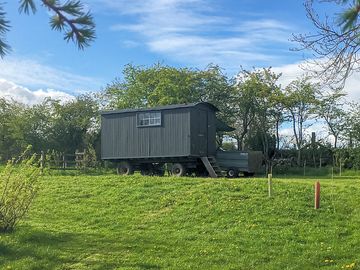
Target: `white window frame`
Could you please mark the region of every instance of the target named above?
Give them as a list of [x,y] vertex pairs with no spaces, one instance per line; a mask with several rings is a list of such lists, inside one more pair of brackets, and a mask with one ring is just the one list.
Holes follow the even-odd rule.
[[161,126],[162,122],[162,118],[161,111],[149,111],[147,112],[138,112],[137,115],[137,127],[146,127]]

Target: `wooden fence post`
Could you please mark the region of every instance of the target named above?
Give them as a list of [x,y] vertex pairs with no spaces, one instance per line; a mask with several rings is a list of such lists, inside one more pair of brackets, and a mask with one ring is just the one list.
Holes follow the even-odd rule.
[[63,160],[62,158],[63,164],[63,169],[65,170],[66,169],[66,165],[65,154],[63,154]]
[[268,174],[268,196],[271,197],[272,195],[272,174]]
[[339,163],[340,163],[339,166],[339,176],[342,176],[342,160],[340,156]]
[[317,209],[319,209],[320,205],[320,182],[318,181],[316,182],[315,183],[315,199],[314,197],[315,201],[314,208]]
[[40,162],[40,170],[42,175],[44,168],[44,159],[45,159],[44,155],[44,151],[41,151]]

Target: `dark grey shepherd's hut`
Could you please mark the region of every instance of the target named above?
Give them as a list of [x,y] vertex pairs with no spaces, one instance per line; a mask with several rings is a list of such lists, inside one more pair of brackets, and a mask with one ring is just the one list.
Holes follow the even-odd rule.
[[173,105],[142,109],[128,109],[102,112],[101,117],[101,151],[102,159],[119,162],[119,173],[129,174],[138,169],[144,174],[162,174],[162,164],[172,163],[172,171],[176,176],[194,172],[200,174],[208,172],[213,178],[222,173],[216,162],[216,131],[232,131],[233,129],[216,118],[217,107],[204,101],[200,103]]

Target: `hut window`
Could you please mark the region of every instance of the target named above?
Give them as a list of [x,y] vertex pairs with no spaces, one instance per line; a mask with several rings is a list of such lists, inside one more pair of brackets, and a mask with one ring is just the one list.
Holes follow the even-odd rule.
[[161,112],[143,112],[137,114],[137,124],[139,127],[152,126],[160,126],[161,124]]

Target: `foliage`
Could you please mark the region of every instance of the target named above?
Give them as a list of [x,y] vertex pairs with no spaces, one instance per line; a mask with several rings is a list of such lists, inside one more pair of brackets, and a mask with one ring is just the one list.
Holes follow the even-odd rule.
[[222,149],[226,151],[230,151],[237,150],[236,145],[232,142],[222,142],[221,147]]
[[267,167],[270,167],[271,159],[275,156],[275,151],[279,146],[279,135],[278,130],[282,121],[283,109],[281,105],[281,101],[282,92],[277,82],[281,74],[274,73],[270,68],[266,69],[248,71],[244,70],[238,74],[232,106],[234,106],[234,126],[237,128],[233,135],[237,141],[239,150],[244,149],[258,150],[263,151]]
[[347,112],[343,109],[344,101],[341,99],[346,95],[340,90],[334,90],[336,91],[321,96],[318,101],[316,105],[316,111],[317,115],[324,119],[326,123],[328,128],[329,134],[333,136],[335,140],[334,143],[334,147],[336,150],[339,137],[345,129],[346,121],[345,117]]
[[60,152],[67,153],[74,153],[78,149],[83,149],[97,137],[99,133],[99,122],[98,107],[95,101],[89,96],[80,96],[75,100],[62,104],[58,102],[54,102],[52,116],[50,120],[51,128],[49,136],[50,140],[49,142],[51,146],[49,149],[54,149]]
[[59,101],[48,99],[42,103],[31,107],[25,105],[17,102],[0,98],[0,158],[2,161],[7,160],[20,154],[27,145],[33,145],[33,150],[38,153],[42,151],[53,150],[64,153],[74,153],[76,149],[83,149],[90,144],[94,146],[99,137],[99,117],[97,100],[87,94],[65,103]]
[[142,67],[130,65],[126,66],[123,72],[124,80],[117,79],[106,87],[103,98],[107,103],[106,107],[113,109],[155,107],[161,105],[191,103],[205,101],[210,102],[220,109],[223,118],[228,119],[231,112],[229,104],[231,100],[232,88],[228,78],[222,72],[219,66],[210,66],[204,70],[194,70],[186,68],[176,68],[157,64],[151,67]]
[[299,167],[301,164],[301,150],[305,143],[305,130],[307,127],[306,125],[307,121],[314,117],[314,112],[317,99],[318,90],[317,85],[311,83],[308,77],[304,77],[296,80],[291,83],[286,87],[285,91],[285,95],[283,101],[284,106],[287,111],[292,123],[292,127],[298,152],[297,163]]
[[12,235],[2,235],[0,239],[0,268],[23,269],[323,269],[339,269],[352,263],[359,264],[360,240],[358,201],[360,194],[359,180],[355,178],[338,178],[334,181],[321,177],[321,209],[314,211],[313,206],[313,180],[293,178],[273,179],[274,197],[267,198],[267,183],[266,179],[213,180],[197,178],[144,177],[137,175],[126,177],[108,176],[59,176],[41,181],[42,191],[38,196],[26,221]]
[[93,145],[88,145],[85,151],[84,160],[84,164],[85,168],[90,168],[88,167],[94,168],[98,165],[97,158],[95,150],[92,146]]
[[24,150],[28,144],[26,140],[24,131],[27,124],[27,118],[26,109],[24,105],[20,103],[13,101],[8,101],[3,98],[0,98],[0,160],[5,161],[20,154]]
[[8,52],[10,48],[8,44],[6,43],[5,38],[5,34],[9,29],[10,28],[9,21],[7,21],[5,16],[6,14],[4,11],[2,6],[0,4],[0,56],[3,56]]
[[[52,14],[50,20],[50,25],[53,30],[64,32],[64,40],[69,41],[74,41],[79,49],[83,49],[88,46],[95,38],[95,24],[92,15],[86,9],[80,0],[68,0],[63,3],[59,0],[39,0],[43,6],[47,8]],[[5,13],[0,2],[0,56],[3,57],[10,50],[10,46],[6,43],[4,35],[9,29],[9,23],[5,17]],[[19,0],[19,12],[29,14],[30,12],[34,13],[37,11],[36,4],[36,0]]]
[[0,175],[0,231],[3,232],[12,231],[18,222],[26,215],[37,192],[38,186],[37,184],[40,173],[40,169],[36,155],[26,159],[28,152],[31,148],[28,147],[26,152],[22,155],[18,161],[14,160],[8,162],[8,163]]
[[347,113],[346,122],[345,132],[348,139],[349,145],[349,147],[360,147],[360,105],[355,103],[351,103],[350,106],[351,108],[349,112]]
[[[360,48],[359,36],[360,30],[360,26],[358,20],[360,9],[360,2],[357,0],[305,0],[305,6],[308,19],[312,22],[315,28],[315,33],[303,34],[295,35],[293,40],[299,44],[298,50],[310,51],[312,55],[308,61],[309,65],[303,66],[312,71],[316,78],[321,78],[323,82],[330,85],[339,83],[343,85],[350,74],[354,71],[359,71],[360,67],[360,58],[358,52]],[[318,14],[316,6],[317,2],[323,5],[325,1],[327,4],[335,4],[335,13],[332,17],[322,13]],[[324,8],[320,6],[318,10],[323,12]],[[330,6],[334,10],[334,5]]]

